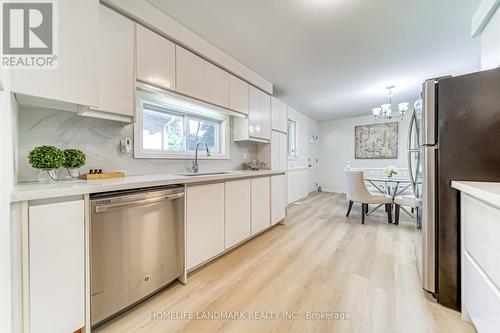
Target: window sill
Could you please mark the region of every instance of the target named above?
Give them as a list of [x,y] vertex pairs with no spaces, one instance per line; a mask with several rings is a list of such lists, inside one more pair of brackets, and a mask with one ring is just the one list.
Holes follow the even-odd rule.
[[[172,153],[150,152],[134,152],[134,158],[141,159],[161,159],[184,160],[195,160],[195,153]],[[213,154],[210,156],[206,156],[204,153],[200,152],[198,156],[198,160],[230,160],[230,154]]]

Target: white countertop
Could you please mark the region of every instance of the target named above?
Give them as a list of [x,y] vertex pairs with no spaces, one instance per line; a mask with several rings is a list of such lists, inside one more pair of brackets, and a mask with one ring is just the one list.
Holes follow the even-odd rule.
[[492,205],[500,208],[500,182],[483,182],[461,181],[452,181],[452,187],[474,197],[475,197]]
[[194,176],[185,176],[173,174],[161,174],[153,175],[133,176],[117,179],[84,181],[86,180],[66,181],[59,181],[53,184],[43,184],[34,182],[15,184],[11,197],[11,202],[14,202],[62,197],[120,190],[168,185],[179,184],[189,184],[205,182],[220,181],[228,179],[247,178],[283,174],[286,172],[282,171],[272,171],[268,170],[254,171],[240,170],[225,174]]

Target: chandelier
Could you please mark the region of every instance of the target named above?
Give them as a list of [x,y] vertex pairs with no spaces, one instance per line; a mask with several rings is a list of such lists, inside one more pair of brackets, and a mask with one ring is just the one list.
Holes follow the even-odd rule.
[[[393,94],[392,90],[396,87],[393,85],[387,87],[389,103],[380,106],[372,109],[373,116],[377,119],[386,119],[390,120],[395,116],[392,109],[392,100]],[[402,120],[409,107],[409,103],[403,102],[398,104],[398,117]]]

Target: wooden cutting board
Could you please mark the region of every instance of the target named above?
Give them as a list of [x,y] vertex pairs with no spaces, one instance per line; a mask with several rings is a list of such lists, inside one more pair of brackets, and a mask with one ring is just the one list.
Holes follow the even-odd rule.
[[88,180],[99,180],[108,179],[123,178],[125,177],[125,173],[121,172],[103,172],[105,173],[97,174],[83,174],[82,177],[83,179]]

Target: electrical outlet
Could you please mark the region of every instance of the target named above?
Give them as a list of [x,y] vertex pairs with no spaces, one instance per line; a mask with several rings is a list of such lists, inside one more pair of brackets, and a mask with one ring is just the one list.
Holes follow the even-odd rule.
[[120,147],[121,153],[126,154],[130,154],[132,149],[131,144],[131,139],[129,138],[125,138],[120,141]]

